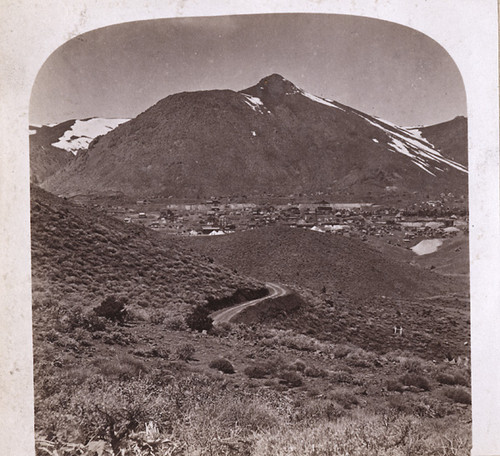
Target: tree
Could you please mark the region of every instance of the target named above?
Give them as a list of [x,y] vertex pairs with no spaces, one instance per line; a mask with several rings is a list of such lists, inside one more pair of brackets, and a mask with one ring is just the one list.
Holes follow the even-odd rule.
[[187,326],[192,329],[200,332],[204,330],[209,331],[213,326],[213,319],[209,315],[210,311],[206,307],[202,305],[197,305],[192,311],[185,319]]

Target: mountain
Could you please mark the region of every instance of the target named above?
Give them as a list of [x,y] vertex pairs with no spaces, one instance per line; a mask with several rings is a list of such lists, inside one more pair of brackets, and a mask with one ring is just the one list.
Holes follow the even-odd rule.
[[465,165],[468,165],[468,136],[467,119],[462,116],[459,116],[449,121],[430,126],[416,127],[407,129],[414,134],[420,135],[439,149],[444,156]]
[[363,198],[372,195],[402,194],[409,192],[436,194],[449,191],[467,193],[467,172],[465,166],[441,154],[437,148],[418,134],[336,102],[309,94],[281,76],[274,74],[263,79],[256,85],[240,91],[216,90],[175,94],[164,99],[135,118],[93,141],[68,167],[52,176],[43,184],[46,189],[57,194],[103,194],[120,191],[128,195],[203,198],[213,195],[228,196],[267,194],[280,195],[321,192],[338,196]]
[[81,120],[72,119],[58,124],[39,126],[30,125],[30,174],[32,183],[40,183],[73,160],[75,155],[80,151],[88,148],[90,142],[100,135],[104,135],[122,123],[130,119],[89,118]]

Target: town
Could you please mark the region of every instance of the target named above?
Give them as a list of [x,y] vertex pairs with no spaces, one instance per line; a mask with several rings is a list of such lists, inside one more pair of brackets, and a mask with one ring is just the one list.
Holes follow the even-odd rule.
[[154,200],[137,200],[135,204],[119,205],[114,204],[99,205],[100,210],[127,223],[139,224],[170,235],[185,236],[205,236],[222,235],[274,225],[286,225],[292,228],[301,228],[321,232],[359,238],[365,241],[369,238],[379,238],[390,244],[406,247],[423,239],[446,238],[468,233],[468,220],[467,203],[451,194],[440,194],[440,199],[414,203],[401,207],[368,203],[334,203],[324,200],[313,202],[297,202],[292,200],[281,204],[222,201],[214,198],[202,203],[160,203]]

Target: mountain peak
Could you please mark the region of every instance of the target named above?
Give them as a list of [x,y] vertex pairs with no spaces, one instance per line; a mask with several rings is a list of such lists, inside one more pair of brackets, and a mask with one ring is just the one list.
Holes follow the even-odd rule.
[[300,90],[291,82],[279,74],[274,73],[261,79],[256,85],[241,91],[243,93],[258,97],[268,102],[275,103],[280,101],[283,96],[300,93]]

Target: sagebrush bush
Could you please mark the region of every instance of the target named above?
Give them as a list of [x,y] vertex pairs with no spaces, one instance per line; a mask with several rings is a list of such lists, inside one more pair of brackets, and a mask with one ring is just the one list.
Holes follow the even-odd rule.
[[449,398],[453,400],[454,402],[464,404],[471,404],[471,396],[469,392],[463,388],[457,387],[449,387],[444,390],[444,395]]
[[421,360],[414,358],[407,358],[403,360],[402,359],[401,365],[405,370],[412,373],[421,374],[423,371],[423,365]]
[[280,383],[282,383],[290,387],[298,387],[303,385],[303,379],[301,375],[297,372],[295,371],[285,371],[280,374],[279,379],[280,377]]
[[138,359],[132,355],[124,354],[114,358],[100,358],[94,361],[94,365],[98,368],[99,372],[106,377],[113,377],[122,380],[129,380],[140,375],[140,374],[148,371],[146,364],[142,360]]
[[177,331],[185,331],[187,328],[186,321],[181,317],[170,317],[164,319],[163,322],[166,328],[170,330]]
[[327,377],[328,374],[325,370],[318,368],[314,366],[308,366],[304,371],[304,375],[308,377],[316,378],[323,377]]
[[431,388],[430,383],[427,378],[421,375],[409,373],[400,377],[400,381],[403,385],[408,386],[413,386],[421,389],[428,392]]
[[465,377],[460,374],[452,374],[440,373],[436,375],[436,379],[439,383],[449,385],[453,385],[468,386],[469,382]]
[[244,373],[250,378],[254,378],[258,379],[263,378],[271,374],[271,371],[266,365],[262,364],[258,364],[250,366],[249,366],[244,369]]
[[216,369],[224,373],[229,374],[233,374],[235,371],[233,366],[230,361],[227,360],[222,358],[218,358],[210,362],[209,367],[213,369]]
[[193,345],[188,343],[181,346],[176,349],[176,354],[178,359],[185,361],[190,361],[195,353],[195,349]]
[[306,364],[301,360],[297,360],[292,364],[290,366],[291,369],[301,372],[304,372],[306,368]]
[[389,379],[387,382],[386,386],[388,391],[404,392],[404,385],[398,380],[393,379]]
[[339,389],[341,390],[336,390],[330,393],[329,395],[333,400],[346,409],[350,409],[354,406],[359,404],[357,397],[347,389]]

